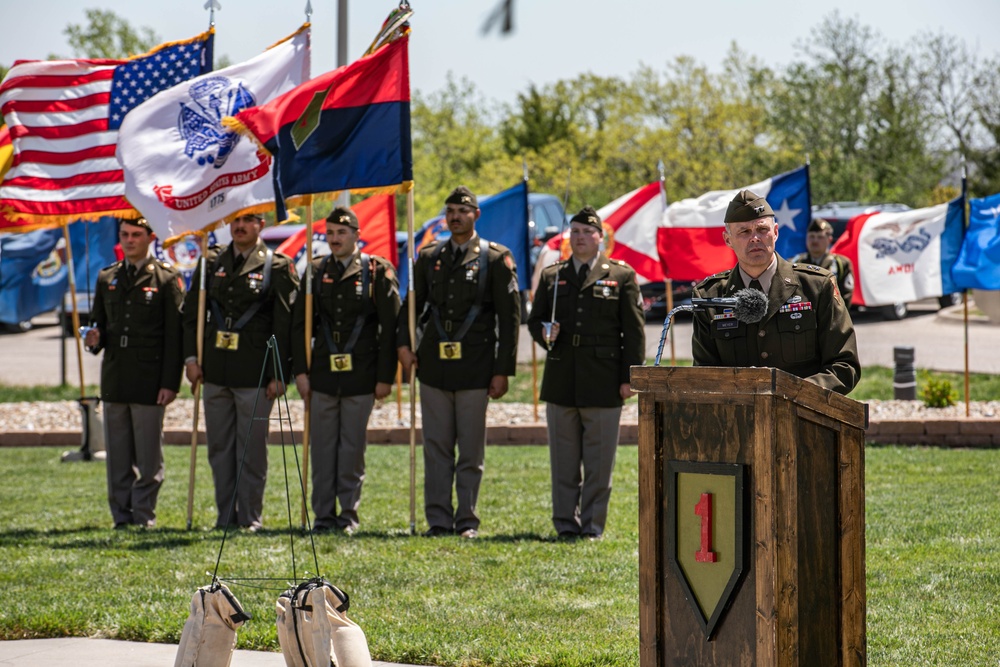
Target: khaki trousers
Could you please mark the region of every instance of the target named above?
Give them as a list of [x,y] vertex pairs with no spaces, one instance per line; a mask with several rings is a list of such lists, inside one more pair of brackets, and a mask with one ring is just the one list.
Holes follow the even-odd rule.
[[[462,532],[467,529],[478,529],[480,522],[476,507],[484,466],[486,435],[486,411],[488,400],[487,389],[444,391],[422,384],[420,388],[425,474],[425,516],[429,526]],[[457,509],[452,505],[452,487],[454,483]],[[455,456],[456,443],[458,452],[457,461]]]
[[[365,469],[366,434],[368,421],[374,405],[374,394],[340,397],[313,391],[311,400],[310,447],[312,470],[311,477],[313,488],[311,496],[314,515],[314,526],[320,528],[356,528],[359,523],[358,512]],[[340,514],[335,509],[339,500]]]
[[546,410],[552,481],[553,524],[557,532],[590,535],[602,535],[605,529],[612,484],[612,478],[619,435],[620,407],[608,408],[577,408],[547,403]]
[[[205,382],[203,390],[209,461],[212,469],[218,518],[217,525],[236,524],[243,527],[262,524],[262,506],[267,473],[267,447],[268,421],[273,401],[266,398],[265,388],[232,388]],[[231,517],[230,511],[235,499],[235,507]]]
[[165,471],[162,447],[162,427],[164,412],[164,406],[107,402],[104,408],[104,426],[107,455],[106,464],[109,507],[115,524],[127,524],[148,525],[155,522],[155,510],[158,494],[164,479]]

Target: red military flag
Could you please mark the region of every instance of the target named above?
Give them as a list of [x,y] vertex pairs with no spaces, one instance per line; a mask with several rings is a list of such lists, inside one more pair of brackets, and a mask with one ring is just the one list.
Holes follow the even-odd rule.
[[[359,249],[368,254],[381,256],[398,268],[398,250],[395,238],[396,226],[396,211],[394,195],[374,195],[351,207],[359,222]],[[306,263],[306,236],[307,230],[305,226],[285,241],[276,249],[292,258],[300,275],[304,274]],[[326,242],[326,220],[322,219],[313,223],[313,251],[314,257],[326,256],[331,252]]]

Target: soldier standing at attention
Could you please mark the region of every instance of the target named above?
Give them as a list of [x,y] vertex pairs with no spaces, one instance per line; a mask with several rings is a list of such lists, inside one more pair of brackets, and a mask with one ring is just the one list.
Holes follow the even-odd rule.
[[[262,506],[267,473],[267,422],[275,397],[285,393],[270,358],[264,368],[268,338],[276,336],[278,361],[285,378],[289,376],[291,305],[295,298],[298,280],[294,265],[287,256],[270,251],[259,237],[264,218],[256,214],[243,214],[230,222],[231,244],[224,248],[212,247],[206,257],[206,282],[207,300],[203,366],[199,366],[196,355],[197,289],[189,290],[184,307],[184,349],[187,379],[193,384],[204,380],[204,406],[209,460],[213,475],[218,528],[235,525],[255,531],[262,527]],[[200,267],[193,275],[191,286],[200,284]],[[264,387],[259,390],[262,368]],[[235,497],[234,515],[229,515]],[[242,471],[236,483],[242,460]]]
[[326,237],[332,255],[313,259],[313,337],[315,341],[311,368],[307,365],[305,344],[306,297],[302,283],[294,306],[292,332],[293,370],[299,393],[311,406],[310,438],[311,442],[313,530],[318,533],[339,530],[351,535],[359,526],[358,509],[364,477],[367,424],[376,399],[383,399],[390,393],[396,370],[395,328],[400,304],[397,279],[392,265],[385,260],[358,251],[359,221],[350,208],[336,207],[326,219]]
[[[595,541],[603,537],[608,511],[623,401],[632,395],[629,382],[630,366],[643,364],[645,347],[643,310],[635,271],[624,262],[610,259],[599,249],[603,235],[601,220],[594,209],[586,206],[571,219],[570,242],[572,257],[543,269],[528,323],[532,338],[548,349],[540,397],[545,402],[552,478],[553,524],[560,538],[586,537]],[[556,304],[555,321],[550,323],[554,298]]]
[[692,352],[695,365],[747,367],[754,366],[778,368],[841,394],[847,394],[857,385],[861,372],[853,323],[838,290],[836,279],[829,271],[816,266],[787,262],[775,253],[778,230],[773,211],[766,200],[749,190],[742,190],[730,203],[725,216],[724,240],[737,256],[738,264],[733,269],[713,275],[695,286],[694,297],[731,297],[741,289],[749,287],[764,292],[768,298],[767,314],[759,323],[748,324],[736,319],[731,308],[694,313]]
[[182,364],[181,329],[181,309],[184,297],[183,281],[178,271],[169,264],[150,257],[148,251],[153,237],[151,227],[145,219],[121,220],[118,236],[125,258],[101,270],[98,276],[95,300],[91,314],[91,327],[86,333],[85,344],[95,355],[104,349],[101,376],[101,398],[105,402],[104,423],[107,452],[108,500],[116,529],[136,525],[149,528],[155,526],[157,497],[164,478],[162,427],[165,407],[174,400],[180,385]]
[[[445,218],[452,237],[421,249],[412,276],[418,317],[426,326],[416,354],[410,349],[410,336],[403,306],[397,333],[398,357],[408,378],[412,364],[418,364],[425,468],[425,514],[429,527],[424,536],[436,536],[457,533],[465,538],[477,538],[480,519],[475,509],[484,466],[486,434],[486,410],[489,398],[500,399],[508,390],[508,376],[515,375],[518,328],[520,321],[520,296],[514,260],[508,248],[482,238],[474,231],[480,212],[475,194],[461,185],[446,198]],[[453,505],[452,486],[457,497],[457,510]]]
[[847,257],[829,252],[833,239],[833,228],[829,222],[819,217],[811,221],[807,229],[807,252],[798,254],[790,260],[794,263],[812,264],[828,270],[836,277],[839,291],[846,306],[850,308],[854,287],[854,281],[853,268],[851,262]]

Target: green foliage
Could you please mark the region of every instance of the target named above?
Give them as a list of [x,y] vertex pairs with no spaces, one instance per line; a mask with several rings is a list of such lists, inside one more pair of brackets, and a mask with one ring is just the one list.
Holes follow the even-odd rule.
[[88,24],[68,24],[64,31],[76,57],[93,58],[123,58],[147,52],[162,41],[150,27],[134,28],[124,19],[109,10],[87,9],[85,13]]
[[932,408],[940,408],[949,407],[956,404],[958,396],[950,380],[939,378],[931,376],[927,371],[922,372],[922,386],[919,392],[919,396],[926,406]]
[[978,61],[961,39],[940,34],[908,42],[905,47],[877,46],[886,43],[876,30],[833,11],[800,44],[801,57],[783,68],[769,67],[733,44],[719,72],[683,55],[660,67],[642,66],[630,78],[604,77],[588,73],[542,86],[532,84],[509,106],[484,101],[473,83],[450,81],[440,93],[415,96],[412,114],[418,223],[438,213],[447,192],[460,182],[485,195],[509,187],[520,179],[522,158],[528,166],[532,190],[563,195],[570,174],[570,212],[586,204],[599,206],[642,184],[658,179],[657,161],[665,162],[665,190],[670,201],[755,182],[798,166],[810,157],[813,200],[897,201],[918,207],[936,203],[955,184],[946,171],[962,154],[969,159],[974,193],[987,194],[1000,190],[1000,112],[994,101],[1000,96],[1000,60]]

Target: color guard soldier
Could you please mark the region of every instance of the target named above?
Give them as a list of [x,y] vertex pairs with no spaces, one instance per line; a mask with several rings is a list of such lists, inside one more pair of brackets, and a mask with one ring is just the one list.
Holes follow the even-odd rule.
[[854,287],[853,266],[848,258],[841,255],[829,252],[833,239],[833,226],[826,220],[817,217],[811,221],[807,229],[807,252],[796,255],[790,262],[795,263],[811,264],[828,270],[836,277],[839,291],[846,306],[850,308]]
[[[264,218],[256,214],[244,214],[230,222],[232,243],[225,248],[213,247],[206,256],[206,311],[203,366],[197,365],[196,346],[197,309],[200,268],[194,273],[184,308],[184,334],[185,372],[190,383],[204,381],[204,402],[209,461],[212,468],[217,512],[217,527],[236,525],[256,532],[262,525],[262,504],[267,472],[267,423],[274,399],[285,391],[274,372],[273,356],[264,367],[268,341],[272,334],[277,338],[278,363],[286,378],[290,370],[290,319],[299,278],[288,256],[270,251],[259,237]],[[263,366],[263,388],[258,391]],[[234,515],[229,516],[235,500]]]
[[778,230],[773,211],[765,199],[748,190],[743,190],[730,202],[725,218],[724,241],[735,253],[739,263],[733,269],[716,274],[699,283],[694,290],[694,297],[731,297],[741,289],[748,287],[762,290],[768,297],[767,315],[759,323],[749,324],[736,320],[730,308],[694,313],[693,348],[694,364],[708,366],[761,366],[778,368],[842,394],[847,394],[856,386],[861,372],[854,329],[847,307],[839,293],[835,277],[827,270],[807,264],[789,263],[774,253]]
[[389,261],[358,251],[359,225],[356,215],[349,208],[337,207],[327,218],[326,237],[332,253],[326,257],[313,259],[313,328],[314,348],[311,367],[307,364],[305,343],[306,309],[305,282],[301,284],[294,308],[292,332],[293,370],[299,393],[311,406],[310,439],[311,443],[313,526],[315,532],[339,530],[351,535],[359,525],[358,509],[364,477],[367,424],[376,399],[383,399],[390,394],[396,370],[395,330],[400,303],[395,271]]
[[548,350],[540,397],[545,401],[552,477],[553,524],[560,538],[586,537],[595,540],[603,537],[608,510],[623,401],[632,395],[629,384],[630,366],[643,364],[645,351],[644,322],[640,291],[634,270],[622,261],[609,259],[600,249],[603,232],[600,216],[590,207],[585,207],[572,218],[570,234],[571,257],[543,269],[528,323],[532,338]]
[[[424,444],[425,478],[425,514],[429,527],[427,537],[456,533],[468,539],[477,537],[480,520],[475,508],[484,467],[487,400],[500,398],[508,391],[508,376],[514,376],[520,315],[520,296],[515,264],[508,248],[481,238],[474,229],[481,212],[474,194],[462,185],[447,196],[445,217],[452,237],[421,249],[412,275],[417,313],[425,328],[415,356],[412,351],[404,306],[397,333],[398,357],[408,378],[411,366],[418,363]],[[452,504],[453,483],[458,507]]]
[[169,264],[149,256],[148,251],[153,237],[151,227],[145,219],[120,221],[119,239],[125,258],[100,271],[91,317],[91,328],[86,331],[85,344],[95,354],[104,351],[101,376],[101,397],[104,402],[104,421],[107,456],[108,499],[116,529],[132,525],[151,527],[155,526],[157,497],[164,478],[162,427],[165,407],[175,399],[181,380],[182,359],[181,312],[184,296],[183,281],[178,271]]

